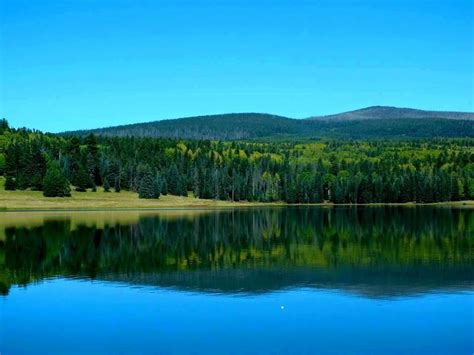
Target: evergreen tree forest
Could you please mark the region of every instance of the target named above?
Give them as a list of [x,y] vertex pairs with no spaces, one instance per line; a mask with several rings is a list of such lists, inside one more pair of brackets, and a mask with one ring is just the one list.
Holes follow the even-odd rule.
[[77,191],[96,191],[99,185],[114,194],[124,190],[135,191],[140,198],[157,198],[166,194],[186,196],[191,193],[197,198],[236,201],[307,203],[333,202],[338,203],[395,203],[414,202],[425,203],[474,199],[474,140],[470,138],[447,138],[388,140],[316,140],[279,142],[188,140],[167,138],[154,138],[82,136],[61,136],[24,129],[12,129],[4,119],[0,126],[0,174],[4,176],[6,190],[28,189],[44,191],[45,196],[68,196],[71,188]]

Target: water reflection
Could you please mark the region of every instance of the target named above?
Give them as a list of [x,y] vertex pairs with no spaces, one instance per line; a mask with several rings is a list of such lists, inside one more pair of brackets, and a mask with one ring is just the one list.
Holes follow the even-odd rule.
[[0,286],[2,294],[7,295],[12,285],[25,285],[55,276],[69,276],[124,283],[131,286],[156,286],[195,291],[235,294],[257,294],[297,287],[338,289],[369,297],[386,297],[423,294],[428,292],[473,290],[472,264],[474,235],[474,212],[467,209],[413,208],[300,208],[259,209],[164,213],[125,213],[89,214],[73,213],[57,215],[45,214],[17,215],[6,213],[0,214]]

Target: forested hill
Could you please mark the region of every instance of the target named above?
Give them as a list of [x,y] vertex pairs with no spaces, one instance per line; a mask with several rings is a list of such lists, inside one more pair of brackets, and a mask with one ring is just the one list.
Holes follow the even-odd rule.
[[374,107],[345,113],[339,115],[315,117],[307,119],[296,119],[275,115],[255,113],[238,113],[180,118],[112,127],[63,133],[67,135],[78,135],[82,136],[92,133],[97,135],[123,137],[127,136],[144,137],[160,137],[194,139],[228,140],[265,139],[279,139],[288,138],[292,139],[311,138],[346,138],[355,139],[378,138],[421,138],[444,137],[474,137],[474,113],[426,111],[385,107]]
[[175,119],[170,119],[145,123],[134,124],[75,132],[66,132],[80,135],[92,133],[97,135],[123,137],[127,136],[144,137],[157,137],[201,139],[237,140],[244,139],[288,134],[293,135],[303,134],[307,131],[305,122],[285,117],[267,114],[251,113],[233,113],[219,115],[199,116]]
[[316,116],[308,118],[310,120],[326,120],[337,121],[378,119],[443,119],[466,120],[474,120],[474,113],[469,112],[435,111],[430,111],[408,108],[400,108],[388,106],[372,106],[365,108],[336,114],[321,116]]

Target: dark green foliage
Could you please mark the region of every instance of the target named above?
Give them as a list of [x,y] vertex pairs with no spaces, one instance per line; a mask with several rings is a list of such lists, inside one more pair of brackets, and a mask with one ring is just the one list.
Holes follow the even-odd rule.
[[319,121],[318,133],[315,133],[310,136],[346,139],[361,139],[402,138],[456,137],[474,137],[474,120],[459,120],[438,118],[428,119],[420,119],[401,118],[397,119],[379,119],[348,121],[333,122],[329,121]]
[[111,181],[116,192],[120,192],[122,185],[122,178],[121,167],[119,162],[115,160],[110,160],[104,156],[102,158],[99,178],[103,181],[107,179],[110,185]]
[[156,174],[153,184],[153,189],[154,187],[153,194],[153,198],[157,199],[159,198],[161,194],[162,184],[162,180],[160,175],[158,174]]
[[114,191],[118,193],[121,191],[121,181],[120,176],[118,176],[115,178],[114,185]]
[[6,177],[5,186],[5,190],[9,190],[11,191],[16,190],[16,183],[12,176],[8,176]]
[[29,180],[28,186],[29,186],[34,190],[42,190],[42,183],[43,177],[46,171],[46,159],[42,151],[41,141],[36,140],[32,140],[31,145],[31,157],[30,168],[29,170],[31,174]]
[[0,121],[0,135],[9,130],[9,126],[8,121],[4,118],[3,117]]
[[78,172],[77,171],[77,176],[75,180],[76,182],[76,191],[83,192],[85,192],[87,188],[92,187],[92,183],[90,175],[88,173],[83,166],[80,166]]
[[69,182],[66,177],[62,174],[60,170],[59,165],[56,161],[52,161],[48,163],[48,167],[45,176],[43,180],[43,192],[44,196],[49,197],[63,197],[70,196],[70,186]]
[[167,180],[163,177],[161,177],[161,194],[166,195],[168,194],[168,189]]
[[4,148],[5,163],[4,172],[6,175],[15,178],[16,189],[23,189],[30,188],[34,190],[41,190],[43,177],[46,171],[46,160],[43,152],[45,143],[44,136],[39,135],[35,135],[31,137],[26,133],[17,135],[9,134],[10,139],[5,147],[0,147],[0,150]]
[[103,181],[103,186],[104,192],[110,192],[110,185],[108,181],[108,178],[104,178]]
[[84,140],[86,147],[86,153],[85,151],[86,159],[86,164],[87,170],[91,180],[96,184],[99,184],[101,181],[100,177],[99,160],[99,150],[96,137],[92,134],[89,134]]
[[153,173],[149,165],[144,165],[139,167],[139,186],[138,190],[139,198],[148,199],[156,198],[155,183],[153,176]]
[[181,193],[181,181],[178,170],[176,164],[173,163],[173,164],[169,170],[168,173],[167,179],[168,183],[167,188],[169,193],[173,195],[180,195]]
[[77,180],[78,174],[83,158],[81,154],[80,144],[81,144],[80,140],[76,137],[72,137],[71,139],[67,140],[65,147],[65,153],[66,157],[65,169],[64,171],[66,176],[73,185],[77,185]]

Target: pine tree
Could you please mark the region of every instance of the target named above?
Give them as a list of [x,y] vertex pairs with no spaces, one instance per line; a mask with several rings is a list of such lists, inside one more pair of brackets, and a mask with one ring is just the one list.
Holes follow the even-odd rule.
[[90,176],[83,166],[81,165],[79,168],[76,178],[76,191],[81,192],[85,192],[87,188],[91,187],[92,184]]
[[121,190],[121,167],[120,163],[116,160],[115,159],[109,162],[108,161],[107,177],[109,181],[114,183],[114,188],[119,186],[115,186],[118,184],[120,186],[119,190]]
[[168,173],[168,180],[167,178],[168,186],[168,192],[173,195],[180,195],[181,193],[181,181],[176,164],[173,164],[170,169]]
[[163,195],[167,195],[168,193],[168,186],[166,178],[163,176],[161,176],[161,194]]
[[19,144],[14,141],[9,144],[6,147],[4,155],[5,155],[5,174],[14,178],[18,177],[18,166],[19,158],[21,153]]
[[148,199],[156,198],[155,197],[155,191],[154,180],[153,175],[151,169],[148,165],[146,165],[142,167],[141,176],[139,183],[139,187],[138,191],[139,195],[139,198]]
[[0,135],[4,133],[4,132],[9,130],[9,126],[8,121],[4,118],[3,117],[0,121]]
[[220,183],[220,177],[219,170],[215,168],[212,174],[212,180],[211,184],[212,188],[212,198],[218,201],[221,195],[220,192],[221,188]]
[[158,173],[155,177],[154,182],[153,189],[154,187],[154,193],[153,198],[157,199],[160,197],[162,186],[162,182],[161,177]]
[[46,160],[42,150],[41,142],[36,139],[32,141],[31,148],[31,154],[32,156],[30,168],[30,181],[29,185],[31,186],[33,190],[38,190],[38,191],[42,190],[42,181],[44,177],[46,170]]
[[56,161],[50,161],[43,181],[43,195],[47,197],[61,197],[70,196],[70,184],[66,177],[62,174],[60,170],[59,165]]
[[31,181],[32,173],[31,168],[33,164],[33,158],[32,158],[30,142],[26,141],[20,145],[20,152],[17,163],[18,171],[16,178],[16,185],[18,189],[23,190],[31,186]]
[[200,196],[201,189],[200,186],[200,181],[201,183],[199,171],[197,167],[195,167],[193,171],[193,191],[194,197],[199,198]]
[[460,190],[458,181],[457,177],[453,174],[451,177],[451,200],[456,201],[458,201],[460,198]]
[[80,141],[78,137],[74,136],[67,142],[65,149],[66,154],[69,158],[68,171],[65,172],[68,178],[75,185],[77,185],[77,179],[80,166],[81,159],[80,148]]
[[185,179],[180,179],[179,182],[178,190],[178,194],[179,196],[183,196],[187,197],[188,195],[187,187]]
[[100,182],[100,178],[99,180],[100,175],[98,172],[99,170],[97,165],[96,160],[93,155],[89,152],[86,157],[86,164],[85,164],[87,172],[90,178],[90,179],[93,183],[97,183]]

